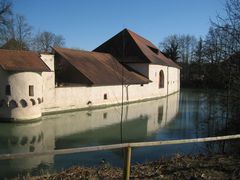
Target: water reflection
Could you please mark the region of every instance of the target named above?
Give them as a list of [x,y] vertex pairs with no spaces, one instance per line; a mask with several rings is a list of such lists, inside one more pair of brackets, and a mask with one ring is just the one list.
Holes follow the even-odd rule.
[[[49,129],[54,130],[54,135],[56,149],[63,148],[76,147],[89,145],[93,145],[115,143],[121,143],[121,107],[119,106],[114,106],[108,108],[102,109],[83,111],[68,113],[45,116],[43,120],[44,122],[44,129]],[[124,142],[137,141],[141,141],[147,138],[152,133],[167,125],[177,114],[179,107],[179,94],[177,93],[166,98],[138,103],[130,104],[123,107],[122,139]]]
[[[126,105],[123,107],[122,122],[121,121],[121,107],[117,106],[107,107],[109,108],[81,111],[43,116],[42,121],[28,124],[0,123],[0,153],[10,153],[33,152],[37,152],[56,149],[95,145],[119,143],[124,142],[132,142],[153,140],[154,134],[164,129],[167,125],[171,123],[177,115],[179,110],[179,92],[170,96],[160,99]],[[0,162],[0,171],[1,177],[7,176],[27,170],[38,168],[43,165],[56,166],[59,160],[57,157],[49,156],[38,156],[34,158],[10,160]]]
[[[54,143],[53,139],[47,139],[48,132],[44,131],[43,126],[43,121],[28,124],[0,123],[0,154],[11,153],[16,153],[35,152],[39,152],[54,148]],[[53,157],[51,156],[36,156],[36,157],[21,159],[8,160],[0,161],[0,177],[3,177],[18,173],[28,169],[33,169],[31,168],[37,167],[42,164],[50,164],[54,162]]]

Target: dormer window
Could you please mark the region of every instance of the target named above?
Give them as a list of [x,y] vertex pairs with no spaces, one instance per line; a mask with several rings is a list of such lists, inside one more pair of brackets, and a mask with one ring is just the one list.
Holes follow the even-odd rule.
[[159,49],[148,46],[149,49],[156,54],[160,53],[159,52]]

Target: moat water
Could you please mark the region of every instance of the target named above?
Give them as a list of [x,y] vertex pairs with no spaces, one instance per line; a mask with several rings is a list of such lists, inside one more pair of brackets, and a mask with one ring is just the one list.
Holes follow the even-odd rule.
[[[44,116],[41,121],[27,124],[0,123],[0,154],[13,153],[34,152],[38,152],[50,150],[110,144],[114,144],[124,142],[135,142],[195,138],[212,136],[224,129],[224,123],[221,119],[209,122],[209,117],[214,113],[224,116],[219,105],[220,103],[216,92],[206,92],[199,90],[181,90],[181,92],[160,99],[131,104],[123,106],[122,123],[121,122],[121,106],[114,106],[103,109],[99,109],[58,114]],[[122,150],[112,150],[110,151],[105,151],[86,153],[81,153],[66,155],[51,155],[0,161],[0,179],[3,177],[11,177],[26,173],[35,174],[58,171],[75,165],[96,166],[103,162],[112,164],[114,166],[122,166]],[[133,150],[132,155],[132,163],[143,162],[158,159],[162,157],[168,157],[177,153],[184,154],[191,154],[206,153],[215,148],[208,143],[193,143],[182,145],[170,145],[158,147],[138,148]]]

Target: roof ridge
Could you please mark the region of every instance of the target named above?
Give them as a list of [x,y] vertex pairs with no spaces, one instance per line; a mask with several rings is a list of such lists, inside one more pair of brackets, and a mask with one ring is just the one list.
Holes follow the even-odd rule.
[[56,49],[62,50],[60,49],[65,50],[80,52],[88,53],[93,54],[99,54],[109,55],[113,56],[109,53],[100,52],[92,51],[77,49],[70,48],[56,47],[58,48],[52,47],[54,50],[58,50]]
[[4,51],[8,52],[6,51],[11,52],[17,52],[26,53],[30,53],[41,54],[39,53],[34,51],[20,50],[4,49],[1,49],[0,47],[0,51]]

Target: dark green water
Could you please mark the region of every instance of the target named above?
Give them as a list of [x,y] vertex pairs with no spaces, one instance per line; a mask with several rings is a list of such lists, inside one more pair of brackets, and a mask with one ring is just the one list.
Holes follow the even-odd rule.
[[[155,141],[159,140],[180,139],[194,138],[211,136],[220,131],[224,128],[224,122],[220,120],[216,120],[210,122],[209,117],[213,114],[225,115],[221,112],[220,103],[215,92],[205,92],[197,90],[182,90],[181,93],[177,93],[161,99],[132,104],[124,106],[123,113],[123,124],[120,123],[121,111],[121,107],[116,106],[103,109],[83,111],[43,116],[42,121],[26,124],[0,123],[0,154],[10,153],[33,152],[38,152],[56,149],[70,148],[79,147],[127,142]],[[122,150],[115,150],[113,151],[107,151],[55,156],[39,156],[30,158],[0,161],[0,177],[11,177],[23,173],[30,172],[34,174],[43,173],[42,171],[55,171],[75,165],[96,166],[103,160],[110,163],[115,166],[122,166]],[[193,144],[142,148],[134,149],[132,159],[133,163],[158,159],[163,156],[170,156],[177,153],[186,154],[190,154],[205,153],[210,151],[213,146],[203,143]]]

